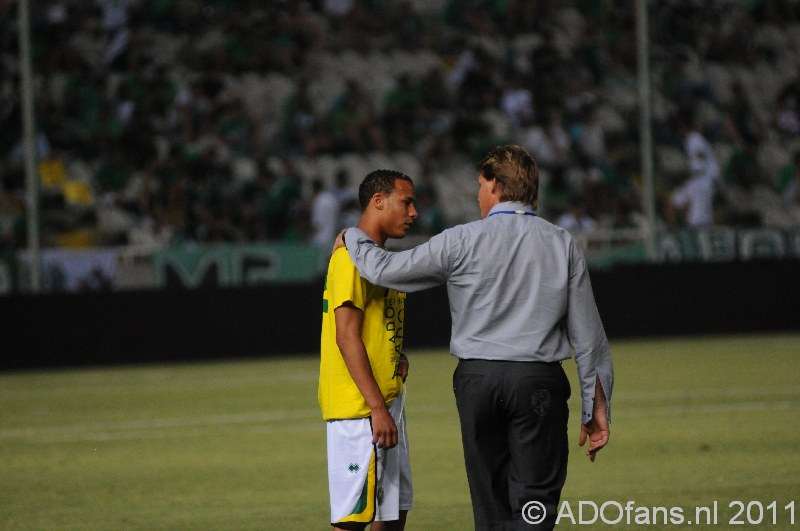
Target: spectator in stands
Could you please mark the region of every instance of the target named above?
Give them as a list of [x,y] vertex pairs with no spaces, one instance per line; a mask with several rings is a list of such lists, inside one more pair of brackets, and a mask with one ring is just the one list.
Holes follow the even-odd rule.
[[455,120],[452,130],[456,146],[462,151],[476,156],[485,151],[485,143],[494,141],[491,137],[491,129],[483,115],[486,110],[498,108],[500,90],[499,85],[499,78],[495,63],[488,52],[478,45],[463,53],[459,61],[466,63],[460,83],[455,88]]
[[215,115],[215,134],[227,149],[238,155],[255,155],[259,140],[253,123],[248,117],[244,102],[236,95],[220,104]]
[[661,74],[659,88],[662,93],[671,101],[675,101],[682,107],[690,107],[694,105],[696,97],[696,92],[694,84],[687,73],[687,64],[688,60],[682,50],[677,49],[670,52]]
[[523,86],[522,77],[518,72],[510,72],[506,77],[504,86],[500,96],[500,105],[510,125],[514,129],[518,129],[530,124],[534,117],[534,109],[531,91]]
[[800,151],[797,151],[794,155],[792,162],[786,165],[783,169],[779,178],[779,189],[782,199],[787,203],[792,203],[800,205]]
[[591,158],[586,155],[581,153],[576,153],[576,164],[570,166],[565,173],[565,180],[571,195],[588,196],[590,190],[596,187],[601,186],[604,179],[603,171]]
[[707,227],[714,224],[714,212],[713,208],[716,185],[715,181],[708,175],[703,173],[687,173],[680,184],[674,188],[665,204],[665,213],[669,226],[676,228],[682,226],[693,228]]
[[110,149],[107,156],[102,159],[94,174],[94,180],[100,195],[118,196],[125,187],[128,180],[133,172],[133,167],[127,153],[122,144],[114,144]]
[[422,45],[425,34],[425,27],[422,17],[415,10],[412,2],[405,0],[399,2],[393,10],[390,6],[388,29],[392,33],[395,45],[402,48],[414,50]]
[[240,216],[243,232],[247,241],[266,241],[269,237],[265,210],[267,205],[271,186],[275,180],[263,166],[259,165],[256,170],[256,174],[254,179],[245,183],[241,191],[241,197]]
[[778,101],[774,115],[774,125],[781,136],[787,139],[794,139],[800,137],[800,94],[787,92],[779,96]]
[[582,111],[577,120],[570,125],[570,136],[575,150],[589,158],[594,165],[603,168],[607,168],[610,164],[607,148],[606,135],[602,124],[599,119],[599,116],[596,105],[586,105]]
[[500,22],[503,29],[508,35],[529,34],[539,32],[543,24],[542,20],[548,10],[547,6],[543,6],[541,2],[531,2],[527,0],[510,0],[503,18]]
[[753,140],[745,141],[740,145],[736,145],[724,170],[724,178],[725,182],[738,186],[746,190],[750,190],[755,186],[759,184],[764,184],[769,181],[763,176],[762,171],[758,162],[757,150],[758,146]]
[[295,91],[287,99],[283,108],[283,139],[290,153],[298,155],[313,156],[319,153],[329,152],[333,145],[333,140],[323,119],[316,110],[308,89],[308,81],[304,79],[298,83]]
[[543,41],[530,52],[531,74],[533,81],[533,100],[541,113],[545,109],[559,106],[562,100],[561,87],[564,86],[560,83],[563,63],[561,56],[555,42],[552,28],[543,28],[542,33]]
[[324,0],[323,5],[324,12],[329,15],[329,19],[332,23],[337,35],[335,46],[348,47],[355,49],[365,49],[370,47],[372,37],[383,32],[385,27],[384,6],[377,2],[369,2],[365,0]]
[[572,232],[588,234],[595,230],[598,225],[597,221],[587,214],[582,199],[574,195],[570,200],[568,206],[568,210],[558,217],[555,224],[560,226]]
[[[445,215],[438,200],[437,192],[428,169],[424,168],[415,190],[416,194],[416,198],[415,205],[417,210],[418,216],[411,230],[412,233],[430,236],[440,233],[447,227]],[[346,225],[345,227],[354,226],[352,225]]]
[[[180,135],[180,141],[187,143],[194,141],[211,128],[212,117],[216,104],[216,100],[221,88],[219,81],[211,77],[205,77],[191,83],[179,91],[175,96],[170,114],[174,113],[177,129],[176,133]],[[160,85],[170,82],[166,80],[166,73],[162,70],[160,75],[153,84]]]
[[762,142],[763,136],[763,128],[759,118],[754,111],[749,98],[742,83],[737,81],[732,84],[732,100],[727,107],[725,118],[725,125],[728,133],[732,139],[734,144],[740,147],[751,145],[757,147]]
[[132,35],[130,28],[128,27],[129,17],[128,9],[135,0],[95,0],[95,3],[100,7],[102,14],[102,21],[101,26],[105,34],[105,50],[102,63],[106,67],[110,67],[128,50]]
[[453,135],[454,117],[451,93],[447,86],[444,69],[439,67],[430,69],[420,81],[420,89],[422,96],[422,104],[421,113],[423,121],[423,129],[415,147],[418,151],[422,164],[439,162],[448,160],[456,149],[455,140]]
[[24,225],[25,221],[25,205],[21,198],[9,192],[0,181],[0,253],[13,250],[17,248],[24,247],[25,237]]
[[591,81],[594,86],[601,86],[605,78],[605,70],[601,60],[602,48],[599,33],[596,25],[592,23],[586,23],[581,32],[578,41],[573,50],[573,55],[577,59],[579,64],[584,65],[587,70],[591,73]]
[[500,90],[497,71],[488,51],[475,44],[461,54],[451,76],[451,81],[456,98],[456,104],[458,109],[473,113],[496,107]]
[[683,140],[683,146],[691,176],[699,176],[706,177],[715,183],[720,177],[720,167],[715,153],[712,146],[701,132],[695,126],[693,117],[689,115],[678,115],[677,129],[680,133]]
[[311,243],[320,247],[323,253],[329,253],[331,248],[331,242],[334,241],[339,230],[340,202],[332,191],[326,189],[321,179],[315,178],[311,182],[312,193],[310,207]]
[[358,189],[350,183],[350,175],[346,169],[342,168],[336,172],[334,186],[332,190],[339,204],[340,216],[337,230],[357,224],[361,214],[360,205],[358,199]]
[[308,2],[302,1],[287,2],[285,17],[280,17],[275,23],[280,26],[284,24],[284,20],[289,33],[288,38],[295,50],[294,66],[302,71],[306,71],[314,66],[314,60],[324,48],[324,17],[314,12]]
[[423,97],[419,86],[408,73],[398,75],[396,84],[389,89],[386,94],[383,115],[384,128],[389,147],[395,150],[404,151],[410,151],[416,137],[416,132],[422,128],[422,107]]
[[332,25],[334,30],[339,30],[339,28],[342,24],[342,20],[351,12],[354,7],[354,0],[322,0],[322,11]]
[[267,235],[269,239],[286,240],[292,240],[297,238],[298,206],[302,196],[302,181],[295,166],[289,161],[284,161],[283,168],[277,175],[272,175],[272,179],[265,197],[264,209],[267,225]]
[[571,141],[562,117],[561,109],[552,106],[547,112],[546,116],[536,121],[534,125],[523,130],[522,135],[522,145],[528,149],[537,161],[541,168],[550,171],[563,171],[571,161]]
[[371,150],[386,151],[386,146],[384,134],[373,106],[371,94],[367,93],[359,82],[354,79],[348,79],[344,90],[334,103],[330,118],[335,149],[339,151],[354,151],[365,153]]
[[447,23],[478,35],[491,35],[496,32],[498,21],[502,19],[508,7],[508,3],[500,0],[493,0],[477,2],[466,0],[449,0],[445,8],[444,19]]

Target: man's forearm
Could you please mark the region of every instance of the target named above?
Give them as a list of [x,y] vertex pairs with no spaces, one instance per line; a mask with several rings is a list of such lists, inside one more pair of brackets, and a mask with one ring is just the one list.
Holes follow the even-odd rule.
[[414,292],[440,285],[446,281],[445,269],[442,265],[442,254],[444,250],[440,243],[434,248],[431,244],[434,239],[409,250],[398,252],[389,252],[381,248],[362,231],[357,228],[350,228],[344,235],[344,241],[351,259],[363,277],[371,283],[405,292]]
[[364,398],[367,404],[373,411],[386,406],[385,401],[373,373],[367,354],[362,342],[360,345],[355,344],[351,345],[340,345],[340,350],[346,366],[354,382]]

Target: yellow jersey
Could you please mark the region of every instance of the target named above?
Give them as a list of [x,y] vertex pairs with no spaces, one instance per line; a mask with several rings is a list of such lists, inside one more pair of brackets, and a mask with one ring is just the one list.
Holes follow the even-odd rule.
[[402,349],[404,314],[406,294],[395,290],[376,286],[363,279],[351,260],[345,248],[339,248],[331,255],[323,295],[320,368],[318,398],[324,420],[363,418],[370,416],[371,411],[361,393],[350,375],[336,341],[336,327],[334,310],[349,301],[364,313],[361,337],[364,342],[374,377],[387,403],[400,394],[402,387],[402,380],[396,371]]

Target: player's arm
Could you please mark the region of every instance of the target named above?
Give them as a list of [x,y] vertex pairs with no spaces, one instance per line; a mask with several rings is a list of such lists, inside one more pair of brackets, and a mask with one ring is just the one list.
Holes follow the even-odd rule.
[[361,330],[363,322],[363,312],[349,302],[345,303],[334,310],[336,326],[336,341],[345,363],[352,378],[371,410],[371,416],[373,435],[373,443],[386,448],[395,447],[398,441],[398,434],[396,424],[391,416],[379,387],[374,377],[365,346],[361,337]]

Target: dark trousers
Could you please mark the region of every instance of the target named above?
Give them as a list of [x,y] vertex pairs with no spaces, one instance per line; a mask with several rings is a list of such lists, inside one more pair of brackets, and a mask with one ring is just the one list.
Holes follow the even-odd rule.
[[[460,360],[453,376],[454,391],[460,419],[465,462],[473,509],[476,530],[550,529],[554,527],[562,488],[566,479],[568,452],[567,429],[570,385],[560,363],[552,363],[471,360]],[[530,502],[538,502],[544,505],[547,517],[539,525],[531,525],[523,519],[523,508]],[[528,512],[529,521],[537,515]]]

